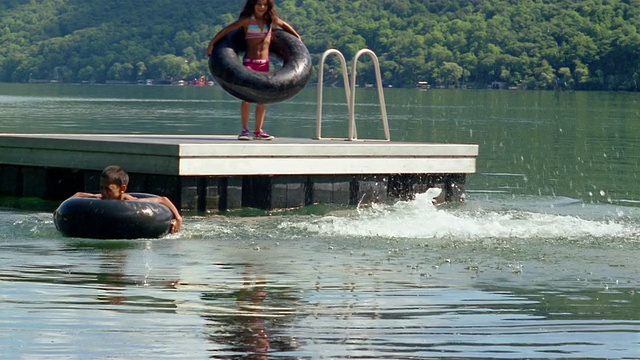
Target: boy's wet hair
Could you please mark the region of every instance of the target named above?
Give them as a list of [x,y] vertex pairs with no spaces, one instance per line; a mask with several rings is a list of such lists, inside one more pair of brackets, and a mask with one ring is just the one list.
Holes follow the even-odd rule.
[[126,171],[122,167],[115,165],[108,166],[102,171],[101,178],[105,180],[108,184],[115,184],[119,186],[124,185],[128,185],[129,177]]

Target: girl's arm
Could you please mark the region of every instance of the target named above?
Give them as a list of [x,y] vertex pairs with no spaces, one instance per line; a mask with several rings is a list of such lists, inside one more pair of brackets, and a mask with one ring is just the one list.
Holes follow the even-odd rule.
[[300,35],[293,29],[294,28],[284,21],[278,18],[276,25],[280,26],[282,29],[290,33],[295,36],[299,39],[301,39]]
[[249,18],[238,19],[238,20],[219,31],[210,42],[207,49],[206,54],[209,58],[213,50],[214,45],[221,39],[226,35],[232,31],[244,26],[248,26]]

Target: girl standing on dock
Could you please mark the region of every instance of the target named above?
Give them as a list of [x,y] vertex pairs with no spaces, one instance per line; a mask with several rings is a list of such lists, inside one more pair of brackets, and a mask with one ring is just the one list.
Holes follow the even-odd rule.
[[[210,42],[206,53],[207,57],[211,56],[215,44],[227,34],[242,27],[245,34],[246,50],[243,60],[243,65],[249,69],[260,72],[269,72],[269,48],[273,27],[278,26],[300,39],[298,33],[288,24],[279,18],[276,11],[274,0],[247,0],[247,1],[237,20],[217,33]],[[257,140],[270,140],[274,138],[262,129],[266,110],[265,104],[257,104],[255,111],[255,130],[252,137]],[[242,132],[238,137],[239,140],[250,140],[249,122],[250,108],[250,103],[242,100],[241,107]]]

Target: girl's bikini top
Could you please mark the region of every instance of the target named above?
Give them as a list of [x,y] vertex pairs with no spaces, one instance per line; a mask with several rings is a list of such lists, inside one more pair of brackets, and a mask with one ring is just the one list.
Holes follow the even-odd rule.
[[257,21],[254,16],[252,16],[249,23],[245,36],[245,40],[246,39],[267,38],[271,36],[271,26],[266,24],[263,25],[267,27],[266,31],[262,31]]

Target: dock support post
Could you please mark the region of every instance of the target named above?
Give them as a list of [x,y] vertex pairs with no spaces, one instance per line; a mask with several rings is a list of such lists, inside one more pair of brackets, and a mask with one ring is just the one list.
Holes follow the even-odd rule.
[[465,194],[466,174],[452,174],[447,176],[446,183],[446,195],[445,202],[465,202]]
[[388,198],[388,189],[389,177],[385,175],[366,175],[362,176],[354,177],[353,189],[352,193],[355,198],[352,199],[352,205],[367,204],[377,202],[385,202]]
[[389,196],[405,200],[413,200],[416,194],[424,193],[431,188],[438,188],[442,189],[441,194],[434,199],[435,203],[440,204],[446,202],[459,202],[464,201],[464,174],[442,175],[412,174],[398,174],[390,177],[389,192]]
[[305,205],[307,200],[307,178],[303,176],[244,176],[242,186],[242,207],[249,207],[268,210],[275,209],[281,209],[301,207]]
[[307,180],[305,176],[274,176],[271,180],[271,198],[270,209],[282,209],[302,207],[306,204],[306,190]]
[[[181,177],[177,175],[166,175],[130,173],[129,192],[145,192],[166,196],[182,210],[204,212],[224,211],[249,207],[266,210],[296,208],[314,204],[357,205],[398,199],[403,200],[413,200],[417,194],[426,192],[430,188],[442,188],[442,193],[434,199],[436,203],[453,202],[464,202],[466,174],[405,174],[333,175],[223,176],[199,176]],[[78,191],[98,193],[101,171],[8,165],[0,163],[0,195],[24,197],[39,197],[46,200],[64,200]]]
[[316,176],[309,176],[308,183],[308,199],[306,200],[307,204],[325,204],[348,205],[351,203],[351,188],[352,176],[318,175]]
[[22,173],[20,167],[9,165],[0,165],[0,194],[4,194],[14,196],[21,196],[23,193],[23,184]]
[[243,177],[225,177],[221,186],[221,203],[225,205],[220,205],[220,210],[224,211],[232,209],[240,209],[243,205],[242,201],[243,195]]

